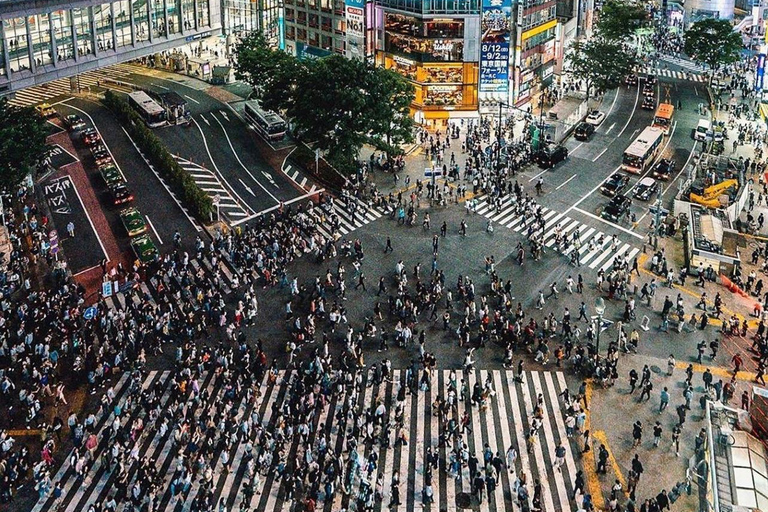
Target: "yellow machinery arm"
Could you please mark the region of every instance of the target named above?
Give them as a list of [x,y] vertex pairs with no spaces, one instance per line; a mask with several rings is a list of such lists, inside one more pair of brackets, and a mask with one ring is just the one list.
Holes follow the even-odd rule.
[[725,180],[715,185],[708,187],[704,190],[704,198],[709,199],[715,199],[721,195],[725,191],[732,187],[737,185],[738,181],[734,179],[728,179],[730,180]]

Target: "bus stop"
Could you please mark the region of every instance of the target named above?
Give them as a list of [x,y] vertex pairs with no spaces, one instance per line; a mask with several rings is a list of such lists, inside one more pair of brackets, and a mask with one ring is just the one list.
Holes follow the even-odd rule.
[[170,124],[183,124],[191,121],[191,114],[189,109],[187,100],[174,91],[169,91],[158,94],[158,98],[161,105],[166,110],[166,118]]

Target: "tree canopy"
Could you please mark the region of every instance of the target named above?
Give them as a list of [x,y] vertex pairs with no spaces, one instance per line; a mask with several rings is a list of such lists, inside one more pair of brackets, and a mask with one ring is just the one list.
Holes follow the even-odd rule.
[[630,73],[635,63],[635,59],[630,53],[625,51],[622,43],[600,38],[595,38],[585,41],[578,41],[572,44],[566,58],[569,62],[569,70],[576,79],[584,81],[587,87],[587,98],[592,88],[598,94],[616,87],[620,84],[623,77]]
[[740,52],[743,46],[741,35],[734,31],[730,21],[711,18],[706,18],[691,25],[685,33],[684,40],[684,48],[687,55],[710,66],[713,72],[717,70],[722,66],[738,61]]
[[409,115],[409,106],[414,97],[414,88],[404,77],[392,71],[374,67],[360,60],[334,55],[314,60],[300,60],[282,51],[270,47],[262,35],[257,34],[242,40],[237,49],[236,77],[252,84],[255,96],[264,108],[280,112],[290,119],[296,135],[306,141],[312,142],[325,153],[327,159],[341,170],[350,170],[362,145],[369,143],[391,155],[400,152],[399,144],[413,141],[413,122]]
[[7,98],[1,98],[0,103],[0,190],[11,192],[15,190],[29,173],[34,173],[37,167],[48,153],[48,148],[45,143],[48,132],[45,119],[32,107],[20,107],[9,104]]
[[596,26],[598,35],[606,39],[619,41],[623,41],[629,37],[648,20],[648,13],[642,5],[629,2],[625,0],[607,0],[600,9]]

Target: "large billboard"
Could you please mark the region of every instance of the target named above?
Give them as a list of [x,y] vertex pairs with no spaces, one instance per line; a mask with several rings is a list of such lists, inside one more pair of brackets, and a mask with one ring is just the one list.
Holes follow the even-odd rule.
[[512,0],[482,0],[481,39],[480,66],[480,78],[479,91],[484,92],[509,92],[509,59],[510,49]]
[[365,41],[364,37],[365,25],[364,13],[365,5],[365,0],[345,0],[346,36],[346,56],[349,58],[363,59],[364,55],[364,47]]

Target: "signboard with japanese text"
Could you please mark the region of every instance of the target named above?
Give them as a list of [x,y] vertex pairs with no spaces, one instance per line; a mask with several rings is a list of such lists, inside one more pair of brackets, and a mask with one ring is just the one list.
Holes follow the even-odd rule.
[[481,37],[480,66],[480,78],[479,91],[484,92],[508,92],[509,86],[510,23],[511,23],[512,0],[482,0]]
[[346,41],[346,57],[351,58],[362,59],[364,54],[365,20],[364,11],[365,13],[365,0],[345,0]]
[[755,82],[755,90],[759,92],[763,90],[764,86],[765,74],[766,58],[766,54],[762,53],[758,55]]

